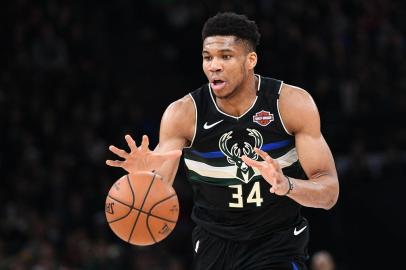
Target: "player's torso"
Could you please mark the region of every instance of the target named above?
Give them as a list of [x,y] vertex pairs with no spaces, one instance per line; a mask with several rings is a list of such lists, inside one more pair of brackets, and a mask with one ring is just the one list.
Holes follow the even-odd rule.
[[[204,86],[191,94],[196,105],[197,111],[196,133],[191,148],[185,149],[184,158],[188,177],[192,184],[195,204],[194,217],[199,222],[212,221],[221,224],[249,226],[250,221],[243,219],[246,217],[252,219],[252,213],[259,217],[266,213],[292,209],[292,216],[297,215],[298,205],[288,198],[275,195],[269,192],[270,185],[262,177],[257,170],[250,167],[239,158],[244,155],[256,160],[261,159],[254,151],[255,147],[262,149],[278,160],[285,173],[293,177],[299,177],[303,172],[299,164],[294,143],[294,137],[287,134],[279,115],[277,101],[282,82],[264,77],[259,77],[257,97],[251,108],[240,117],[235,117],[225,114],[217,107],[209,86]],[[279,222],[277,219],[269,222]]]

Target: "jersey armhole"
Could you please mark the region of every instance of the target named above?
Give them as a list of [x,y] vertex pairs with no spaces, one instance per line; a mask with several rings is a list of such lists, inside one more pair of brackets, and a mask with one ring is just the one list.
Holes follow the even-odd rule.
[[278,97],[276,101],[277,108],[280,121],[284,129],[284,130],[288,135],[293,136],[294,136],[293,134],[288,131],[286,127],[282,118],[282,116],[279,109],[279,102],[280,94],[282,89],[283,83],[283,81],[281,81],[280,87],[278,93]]
[[193,136],[192,141],[191,141],[189,146],[185,146],[184,149],[188,149],[192,147],[196,136],[197,130],[198,115],[197,106],[192,94],[190,92],[189,95],[191,98],[192,99],[195,110],[195,121],[194,125],[195,125],[194,129],[194,133]]

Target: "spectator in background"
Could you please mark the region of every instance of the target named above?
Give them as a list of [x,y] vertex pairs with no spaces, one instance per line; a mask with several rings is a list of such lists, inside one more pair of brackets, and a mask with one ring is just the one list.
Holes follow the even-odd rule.
[[322,250],[323,251],[319,251],[314,254],[311,259],[311,270],[336,270],[335,264],[334,260],[332,256],[328,251]]

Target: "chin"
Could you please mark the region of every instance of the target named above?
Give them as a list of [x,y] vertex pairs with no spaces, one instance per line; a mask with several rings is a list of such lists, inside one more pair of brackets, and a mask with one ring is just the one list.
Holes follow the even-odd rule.
[[224,94],[223,94],[216,92],[213,90],[213,96],[216,98],[221,98],[219,99],[224,98]]
[[232,97],[236,93],[236,89],[234,89],[230,91],[226,91],[226,89],[224,89],[220,91],[216,93],[217,92],[213,91],[214,96],[219,99],[226,99]]
[[223,91],[221,91],[218,93],[217,94],[214,90],[213,92],[214,96],[219,99],[225,99],[231,96],[232,93],[228,93]]

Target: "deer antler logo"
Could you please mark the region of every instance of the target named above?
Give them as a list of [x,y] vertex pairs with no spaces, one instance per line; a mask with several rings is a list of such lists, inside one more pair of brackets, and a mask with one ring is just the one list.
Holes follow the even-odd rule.
[[242,153],[248,157],[252,159],[257,160],[258,156],[254,150],[255,146],[257,148],[261,148],[263,143],[263,139],[261,134],[256,130],[247,128],[248,135],[254,138],[254,147],[250,143],[244,142],[244,147],[239,147],[238,143],[234,143],[231,148],[228,148],[227,143],[232,137],[233,130],[222,135],[219,141],[219,148],[221,151],[227,158],[228,163],[237,167],[236,177],[241,180],[245,183],[247,183],[251,180],[255,173],[254,170],[241,160]]

